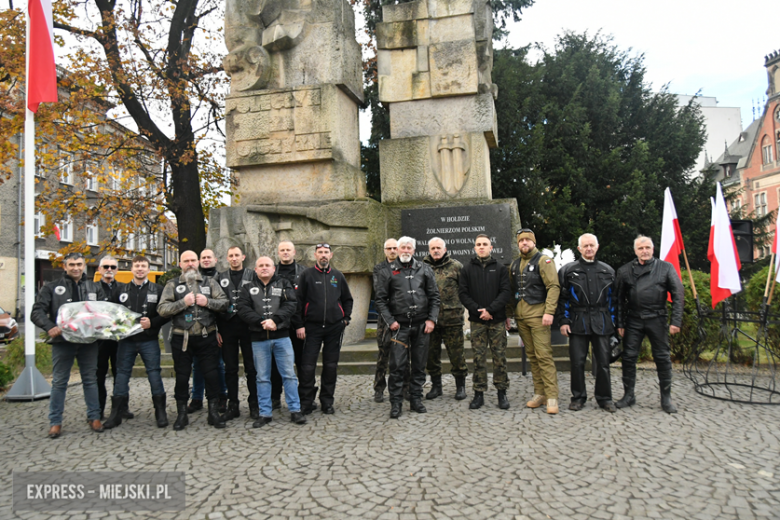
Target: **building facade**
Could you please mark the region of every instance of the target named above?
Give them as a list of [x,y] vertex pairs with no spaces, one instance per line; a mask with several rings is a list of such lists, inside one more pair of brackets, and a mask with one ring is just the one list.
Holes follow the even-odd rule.
[[[722,181],[725,190],[741,190],[741,194],[732,201],[732,214],[740,209],[742,216],[752,214],[758,218],[777,210],[780,205],[780,159],[778,155],[780,148],[780,50],[765,56],[765,65],[768,77],[767,100],[761,115],[727,147],[723,154],[711,165],[718,169],[717,179]],[[755,259],[762,259],[771,253],[771,239],[766,246],[755,248]]]

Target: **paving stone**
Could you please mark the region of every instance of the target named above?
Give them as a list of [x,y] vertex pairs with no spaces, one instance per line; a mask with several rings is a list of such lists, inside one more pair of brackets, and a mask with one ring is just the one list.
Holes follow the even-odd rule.
[[[655,372],[642,371],[637,379],[637,405],[606,415],[591,401],[576,414],[564,409],[555,417],[514,404],[526,401],[533,392],[530,377],[510,373],[509,397],[514,406],[506,412],[495,407],[495,389],[486,392],[487,405],[479,411],[468,410],[468,401],[455,401],[453,377],[444,375],[444,397],[425,402],[429,413],[420,416],[405,409],[400,420],[390,420],[388,403],[373,403],[372,376],[340,376],[334,417],[315,410],[306,426],[291,425],[287,411],[274,413],[274,423],[255,431],[245,413],[221,431],[208,426],[203,411],[190,415],[191,424],[182,432],[155,428],[146,380],[131,379],[130,406],[137,417],[97,436],[84,424],[83,395],[79,386],[68,388],[62,438],[53,441],[46,438],[48,402],[0,403],[0,459],[10,471],[183,471],[187,477],[187,507],[183,512],[102,512],[51,514],[18,511],[17,517],[24,520],[101,518],[175,520],[297,518],[488,519],[517,518],[533,520],[561,519],[720,519],[775,518],[780,507],[780,493],[769,474],[780,475],[779,407],[754,408],[710,399],[696,394],[685,377],[675,372],[673,395],[680,412],[672,417],[659,410]],[[11,472],[0,474],[0,518],[11,518]],[[569,375],[559,374],[562,401],[568,401]],[[619,371],[613,371],[613,392],[621,396]],[[175,403],[169,403],[169,415],[175,415]],[[166,387],[173,389],[173,379],[164,379]],[[588,388],[592,393],[593,379],[588,374]]]

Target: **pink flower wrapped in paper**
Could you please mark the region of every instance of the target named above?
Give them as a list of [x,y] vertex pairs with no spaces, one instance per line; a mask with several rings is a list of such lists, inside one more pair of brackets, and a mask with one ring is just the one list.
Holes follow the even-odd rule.
[[88,302],[75,302],[62,305],[59,310],[56,322],[62,331],[65,340],[76,343],[91,343],[95,341],[106,340],[119,341],[140,332],[142,328],[139,322],[140,314],[131,311],[124,306],[108,302],[86,301]]

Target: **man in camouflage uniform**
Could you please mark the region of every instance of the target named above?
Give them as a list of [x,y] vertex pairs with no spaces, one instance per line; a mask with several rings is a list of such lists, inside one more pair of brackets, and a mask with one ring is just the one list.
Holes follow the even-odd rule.
[[463,267],[461,263],[450,256],[447,250],[445,241],[437,236],[428,241],[429,255],[423,260],[433,268],[441,301],[440,314],[435,328],[430,337],[428,357],[426,368],[431,379],[432,388],[426,395],[426,400],[434,399],[442,395],[442,382],[441,345],[444,341],[451,364],[451,372],[456,382],[456,390],[455,399],[461,400],[466,398],[465,384],[468,368],[465,360],[463,330],[463,307],[458,296],[460,271]]
[[[381,313],[377,313],[377,338],[378,354],[374,385],[374,402],[381,403],[384,399],[384,391],[387,386],[386,374],[388,370],[389,362],[389,355],[392,336],[387,324],[382,317]],[[380,270],[388,268],[391,262],[397,259],[398,255],[398,245],[396,239],[390,238],[384,242],[384,253],[387,259],[374,267],[373,276],[374,284],[379,279],[378,274]],[[403,395],[407,401],[409,397],[409,382],[410,372],[408,367],[404,374]]]
[[490,238],[486,235],[481,234],[476,237],[474,250],[476,254],[462,269],[459,282],[459,298],[469,313],[472,347],[474,351],[474,367],[473,386],[475,395],[469,406],[470,409],[480,409],[484,404],[484,393],[487,389],[487,378],[486,359],[487,349],[490,348],[493,362],[493,384],[498,392],[498,404],[501,409],[508,409],[510,405],[506,393],[509,383],[507,371],[506,351],[507,343],[505,323],[506,319],[506,307],[511,299],[509,276],[506,267],[495,260],[491,254],[493,249]]
[[520,252],[520,258],[514,260],[510,267],[510,277],[512,300],[507,308],[507,328],[510,324],[509,317],[515,316],[519,334],[526,348],[526,352],[531,366],[535,394],[526,406],[536,409],[546,403],[548,414],[558,414],[558,392],[557,373],[552,353],[551,340],[551,327],[559,298],[560,288],[556,267],[550,258],[538,251],[534,231],[524,228],[517,232],[517,241]]

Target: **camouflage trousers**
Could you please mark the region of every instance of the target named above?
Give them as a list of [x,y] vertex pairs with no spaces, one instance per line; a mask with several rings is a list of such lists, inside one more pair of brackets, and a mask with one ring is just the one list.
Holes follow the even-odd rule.
[[465,376],[469,373],[465,358],[465,354],[463,332],[463,328],[462,324],[458,325],[442,326],[437,324],[430,336],[428,357],[426,369],[431,378],[441,377],[442,373],[442,361],[441,363],[442,350],[441,346],[443,341],[452,367],[450,371],[453,376]]
[[[380,391],[384,392],[387,386],[387,380],[386,376],[389,368],[389,360],[392,332],[380,316],[377,321],[377,339],[378,353],[374,384],[374,391]],[[404,389],[409,389],[410,373],[410,368],[408,365],[404,372]]]
[[503,321],[495,324],[485,324],[471,322],[471,342],[474,353],[474,363],[473,390],[483,392],[487,390],[487,380],[486,357],[488,348],[490,348],[493,365],[493,384],[497,390],[506,390],[509,386],[506,355],[507,341],[505,325]]

